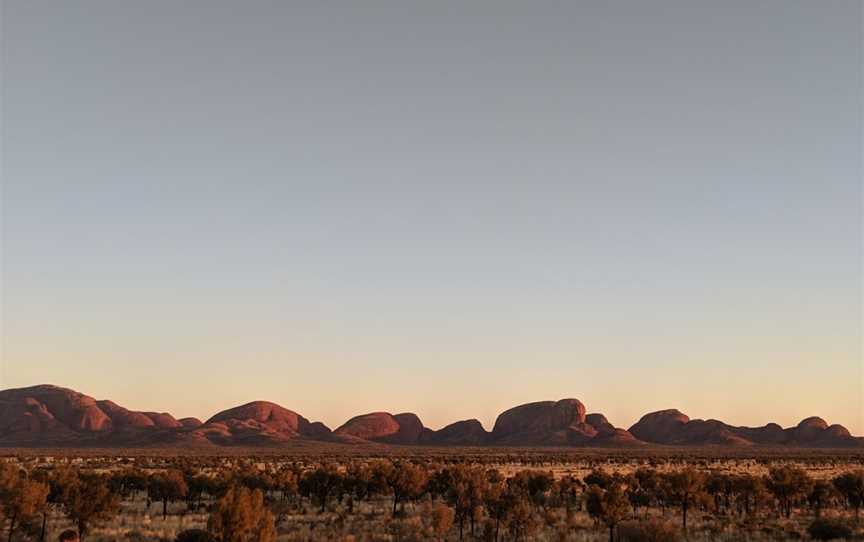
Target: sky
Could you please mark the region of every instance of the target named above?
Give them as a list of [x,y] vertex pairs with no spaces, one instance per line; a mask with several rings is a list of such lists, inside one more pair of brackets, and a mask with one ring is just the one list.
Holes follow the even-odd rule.
[[370,411],[415,412],[433,429],[459,419],[479,418],[489,430],[498,412],[524,402],[573,397],[625,428],[647,412],[666,408],[746,426],[775,421],[787,426],[814,414],[864,435],[862,212],[862,5],[859,1],[403,2],[2,1],[0,183],[0,389],[51,382],[133,408],[206,418],[222,409],[253,400],[270,400],[334,427],[354,415]]

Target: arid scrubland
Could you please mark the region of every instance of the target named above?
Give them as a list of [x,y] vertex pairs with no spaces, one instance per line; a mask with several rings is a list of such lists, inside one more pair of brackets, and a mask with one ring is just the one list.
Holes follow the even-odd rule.
[[402,452],[396,447],[392,453],[342,456],[327,454],[201,456],[191,455],[9,455],[0,463],[3,533],[6,540],[54,540],[62,529],[77,528],[84,540],[191,541],[251,542],[336,540],[371,541],[454,540],[511,541],[617,541],[855,539],[864,537],[864,520],[859,521],[859,510],[864,504],[864,457],[851,453],[778,454],[725,456],[708,453],[656,454],[603,454],[599,452],[511,451],[476,453],[456,449]]

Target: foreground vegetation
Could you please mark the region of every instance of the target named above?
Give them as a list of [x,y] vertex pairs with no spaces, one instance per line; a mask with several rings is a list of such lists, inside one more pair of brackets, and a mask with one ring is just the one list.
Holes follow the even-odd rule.
[[442,454],[380,457],[168,457],[0,457],[0,522],[5,540],[55,540],[61,529],[76,528],[84,540],[265,542],[325,540],[368,541],[458,540],[509,541],[612,541],[864,539],[860,510],[864,502],[864,468],[861,457],[769,458],[715,458],[583,457],[549,454],[467,456]]

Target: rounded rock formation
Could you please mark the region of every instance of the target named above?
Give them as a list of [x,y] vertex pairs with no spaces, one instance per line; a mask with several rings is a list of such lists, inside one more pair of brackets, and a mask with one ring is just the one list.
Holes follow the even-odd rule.
[[630,427],[628,431],[636,438],[645,442],[665,444],[673,442],[680,439],[683,427],[691,420],[687,416],[674,408],[650,413],[643,416],[637,423]]
[[422,444],[441,445],[477,446],[485,444],[489,438],[489,434],[478,420],[473,419],[454,422],[437,431],[428,431],[423,434],[420,441]]
[[374,412],[352,418],[333,432],[338,436],[376,442],[395,444],[415,444],[419,442],[420,436],[424,431],[423,425],[419,418],[414,413],[404,413],[393,415],[386,412]]
[[[563,444],[575,437],[591,432],[585,425],[586,407],[576,399],[563,399],[556,402],[544,401],[525,404],[509,409],[498,416],[491,434],[491,441],[503,444],[518,444],[522,443],[541,444]],[[568,430],[572,427],[572,435],[568,435]]]

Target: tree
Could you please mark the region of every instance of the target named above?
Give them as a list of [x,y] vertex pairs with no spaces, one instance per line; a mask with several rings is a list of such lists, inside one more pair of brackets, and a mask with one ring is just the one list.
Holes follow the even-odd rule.
[[44,542],[46,536],[49,513],[52,510],[62,509],[71,488],[80,482],[79,475],[77,470],[67,465],[51,468],[44,468],[35,470],[33,474],[34,478],[48,485],[49,489],[46,499],[46,505],[42,511],[42,519],[39,540]]
[[820,480],[813,483],[812,488],[807,497],[811,507],[813,508],[816,518],[820,518],[822,510],[829,501],[839,493],[832,483],[822,480]]
[[864,470],[857,470],[839,475],[831,481],[836,488],[843,496],[846,501],[848,506],[854,509],[856,522],[858,521],[860,508],[864,505]]
[[186,496],[187,504],[187,508],[191,510],[193,509],[200,508],[202,499],[205,494],[215,496],[217,492],[216,483],[214,479],[205,474],[189,472],[184,474],[185,480],[188,490]]
[[443,503],[439,503],[433,507],[430,516],[430,522],[433,532],[438,538],[438,539],[443,541],[446,535],[452,527],[454,520],[454,513],[453,509]]
[[766,485],[769,491],[774,495],[778,502],[782,513],[788,518],[791,517],[792,509],[798,499],[804,497],[810,492],[813,482],[808,473],[799,467],[787,466],[772,468],[766,478]]
[[145,472],[140,469],[134,468],[127,468],[112,475],[108,480],[108,484],[113,493],[120,495],[123,498],[130,498],[134,500],[135,495],[140,491],[147,491],[149,479]]
[[748,516],[752,514],[758,514],[758,505],[766,499],[767,493],[763,478],[754,476],[749,474],[742,474],[734,477],[732,484],[737,497],[739,512],[743,509],[744,514]]
[[552,472],[535,471],[530,470],[517,472],[516,478],[520,486],[523,487],[525,492],[534,506],[545,508],[548,494],[554,485],[554,477]]
[[28,522],[46,507],[46,501],[49,490],[49,485],[31,480],[25,476],[17,476],[11,480],[4,480],[4,486],[0,487],[0,502],[3,512],[9,523],[8,528],[8,542],[12,541],[13,534],[22,523]]
[[477,514],[481,509],[484,501],[484,495],[489,482],[486,474],[481,468],[458,465],[444,470],[434,476],[431,485],[438,487],[437,491],[443,491],[445,499],[454,508],[455,520],[459,528],[459,539],[462,540],[464,536],[464,526],[466,518],[470,523],[470,531],[473,537],[475,530],[475,521]]
[[582,480],[586,486],[594,485],[602,489],[605,489],[609,487],[613,481],[613,476],[601,469],[594,469]]
[[208,530],[221,542],[274,542],[276,538],[276,532],[273,513],[265,506],[263,493],[259,489],[251,490],[242,486],[232,486],[220,500],[210,516],[208,522]]
[[154,501],[161,501],[163,506],[162,515],[164,521],[167,517],[167,509],[168,503],[178,501],[183,499],[187,496],[189,489],[182,471],[172,469],[152,476],[149,481],[148,486],[148,498]]
[[557,487],[558,497],[564,506],[568,516],[572,509],[579,501],[579,497],[584,487],[582,481],[571,475],[564,475],[557,483]]
[[732,476],[721,472],[712,472],[706,478],[704,487],[706,492],[711,496],[714,504],[714,512],[719,515],[723,507],[728,508],[730,501],[730,496],[732,492]]
[[665,484],[668,492],[672,499],[680,505],[682,513],[682,527],[685,532],[687,528],[687,516],[690,506],[700,498],[704,493],[705,475],[691,467],[676,472],[670,473],[665,477]]
[[515,541],[525,540],[537,527],[537,523],[534,514],[534,508],[525,495],[518,497],[514,496],[514,500],[511,506],[509,506],[506,520],[509,531]]
[[393,496],[392,515],[395,516],[397,511],[397,505],[404,500],[413,500],[420,496],[423,492],[428,479],[428,474],[423,468],[410,462],[401,461],[395,463],[383,462],[378,464],[377,474],[391,490]]
[[610,542],[614,542],[615,526],[627,517],[628,501],[621,483],[611,483],[606,490],[596,485],[590,485],[587,491],[586,508],[590,516],[595,519],[602,521],[609,529],[609,538]]
[[362,463],[352,462],[347,468],[344,476],[343,487],[348,496],[349,513],[353,513],[355,499],[362,501],[366,499],[375,486],[373,479],[373,472],[366,464]]
[[497,470],[487,472],[487,479],[488,483],[482,500],[489,515],[494,521],[493,542],[498,542],[499,534],[501,525],[509,513],[509,511],[515,504],[515,500],[514,495],[510,492],[507,481]]
[[82,541],[89,532],[91,526],[95,523],[111,519],[119,509],[119,498],[111,492],[104,477],[92,474],[79,476],[68,488],[63,498],[64,507],[67,517],[75,523],[79,532],[79,536]]
[[320,506],[320,513],[324,512],[328,499],[340,488],[342,481],[342,477],[334,465],[329,464],[325,464],[317,467],[316,469],[306,472],[300,480],[299,485],[299,490],[302,495],[306,496],[312,500],[317,500]]
[[647,509],[653,503],[659,501],[662,493],[661,488],[660,476],[654,468],[640,467],[634,472],[632,477],[638,489],[636,492],[639,497],[635,497],[637,504],[643,506]]

